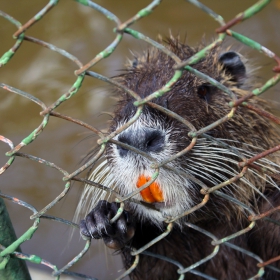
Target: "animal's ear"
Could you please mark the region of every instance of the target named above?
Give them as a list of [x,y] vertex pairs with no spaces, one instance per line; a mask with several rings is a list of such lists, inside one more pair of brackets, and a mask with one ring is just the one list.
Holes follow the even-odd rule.
[[241,59],[239,54],[231,51],[232,52],[227,52],[220,55],[219,60],[225,70],[228,74],[232,76],[232,80],[238,83],[238,85],[242,85],[244,80],[246,77],[246,68],[244,64]]

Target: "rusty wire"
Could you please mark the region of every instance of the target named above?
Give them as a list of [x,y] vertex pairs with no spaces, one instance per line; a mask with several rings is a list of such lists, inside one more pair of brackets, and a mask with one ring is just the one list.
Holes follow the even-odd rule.
[[[22,24],[4,12],[0,12],[0,15],[19,29],[13,34],[16,42],[0,59],[0,66],[7,64],[25,40],[58,53],[75,63],[79,69],[75,70],[76,80],[70,89],[49,106],[31,94],[1,83],[0,88],[28,99],[41,107],[42,121],[34,131],[20,142],[15,144],[4,136],[0,136],[0,141],[9,145],[10,149],[6,154],[8,161],[0,170],[1,174],[11,167],[16,157],[23,157],[55,169],[59,171],[65,184],[64,190],[52,201],[47,205],[43,206],[41,210],[37,210],[31,205],[14,197],[1,193],[0,196],[32,211],[33,224],[17,241],[5,249],[2,245],[0,254],[2,258],[12,253],[15,257],[49,266],[53,271],[53,275],[57,278],[63,273],[89,279],[95,279],[88,276],[72,272],[68,270],[75,262],[79,261],[89,248],[90,241],[86,242],[85,247],[81,252],[61,269],[37,256],[16,252],[15,248],[30,238],[37,229],[41,218],[46,218],[64,223],[69,226],[78,227],[77,225],[57,217],[49,216],[45,213],[68,194],[71,181],[82,181],[109,192],[111,190],[97,183],[77,177],[80,173],[94,164],[104,153],[107,143],[111,142],[124,147],[142,155],[150,160],[153,165],[155,172],[149,182],[125,197],[116,194],[118,202],[123,202],[132,198],[142,190],[147,187],[157,178],[160,168],[170,168],[167,164],[192,149],[196,142],[197,137],[227,121],[233,117],[238,106],[243,106],[250,110],[254,110],[277,124],[280,123],[279,119],[271,114],[250,104],[250,98],[259,95],[280,81],[280,58],[270,50],[249,38],[231,30],[231,27],[249,18],[266,6],[269,1],[261,0],[226,23],[222,17],[201,3],[195,0],[187,1],[196,6],[219,23],[220,27],[216,31],[218,35],[216,40],[186,61],[182,61],[174,54],[164,46],[135,30],[131,29],[134,23],[149,15],[159,6],[161,1],[155,0],[132,17],[123,22],[114,14],[94,2],[85,0],[76,0],[81,4],[96,10],[115,23],[115,38],[111,44],[98,54],[86,64],[81,63],[79,59],[66,51],[44,41],[28,36],[24,33],[39,21],[43,21],[46,14],[51,13],[59,1],[55,0],[50,0],[48,4],[36,15],[24,24]],[[279,150],[280,146],[276,146],[252,158],[243,158],[239,166],[243,168],[239,174],[216,186],[209,188],[195,178],[190,178],[201,187],[201,192],[204,196],[200,203],[176,217],[172,217],[167,220],[168,225],[166,231],[143,247],[132,251],[131,255],[136,256],[133,266],[118,279],[125,277],[136,267],[141,253],[166,260],[178,266],[178,277],[184,278],[185,273],[189,272],[208,279],[212,278],[195,270],[196,267],[214,257],[218,251],[220,246],[229,246],[244,253],[257,260],[259,269],[258,277],[264,274],[264,267],[269,265],[278,260],[280,256],[264,261],[255,255],[230,243],[230,240],[251,230],[254,226],[256,220],[266,218],[274,211],[278,211],[280,206],[272,210],[257,215],[254,211],[235,199],[224,194],[218,190],[238,180],[247,172],[248,167],[259,168],[254,165],[255,161]],[[206,235],[212,239],[213,251],[210,255],[189,267],[184,267],[179,263],[164,256],[157,255],[145,250],[170,233],[174,221],[197,210],[206,204],[213,192],[232,203],[236,203],[250,214],[247,227],[229,236],[225,236],[220,240],[215,236],[193,224],[186,223],[187,226]],[[175,62],[174,69],[174,74],[170,81],[160,89],[143,99],[137,93],[98,73],[90,71],[91,67],[110,55],[117,47],[121,43],[124,33],[128,34],[137,39],[143,40],[168,55]],[[249,94],[239,99],[227,88],[215,80],[194,69],[191,65],[199,61],[213,48],[222,42],[226,36],[230,36],[275,60],[277,64],[273,69],[276,74],[260,87],[255,89]],[[53,111],[73,96],[78,93],[86,76],[95,78],[115,85],[131,95],[135,100],[134,104],[137,108],[135,115],[125,124],[110,134],[106,135],[94,127],[83,122]],[[182,75],[183,71],[188,71],[217,87],[229,95],[231,99],[228,114],[214,123],[197,131],[188,121],[167,109],[155,104],[150,101],[163,95],[170,90]],[[99,151],[81,167],[70,173],[55,164],[44,159],[19,152],[23,147],[28,145],[38,137],[49,123],[50,117],[58,117],[82,126],[96,134],[100,138],[97,142],[100,147]],[[129,127],[140,117],[144,103],[175,119],[188,127],[192,131],[188,134],[192,139],[191,144],[183,150],[162,162],[157,162],[144,152],[112,139],[117,135]],[[228,145],[220,142],[216,145]],[[121,210],[118,214],[123,210],[123,203],[121,203]],[[112,221],[116,220],[119,216],[115,216]]]

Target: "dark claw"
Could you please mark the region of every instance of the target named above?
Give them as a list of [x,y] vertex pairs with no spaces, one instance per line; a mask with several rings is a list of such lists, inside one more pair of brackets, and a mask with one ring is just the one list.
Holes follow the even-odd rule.
[[106,201],[102,200],[97,205],[86,217],[85,219],[80,221],[80,234],[88,238],[100,239],[102,238],[107,246],[114,249],[119,249],[123,247],[134,235],[134,227],[131,222],[130,215],[127,211],[124,211],[117,221],[112,224],[111,225],[110,221],[116,214],[119,208],[119,203],[110,203]]

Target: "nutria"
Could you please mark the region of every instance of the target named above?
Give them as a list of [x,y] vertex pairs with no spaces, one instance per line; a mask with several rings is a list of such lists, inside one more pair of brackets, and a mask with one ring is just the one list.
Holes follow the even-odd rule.
[[[132,250],[140,248],[166,230],[166,220],[177,216],[200,203],[204,199],[201,189],[215,186],[239,174],[242,169],[240,162],[279,144],[280,136],[271,121],[252,110],[238,106],[233,118],[213,128],[200,136],[191,150],[162,167],[156,180],[149,188],[133,196],[133,200],[125,201],[125,210],[117,221],[111,224],[109,220],[115,215],[119,207],[118,203],[105,201],[103,195],[99,193],[95,194],[94,207],[80,224],[80,231],[83,236],[104,240],[106,245],[121,252],[126,270],[131,266],[135,258],[130,254]],[[221,239],[246,228],[250,223],[247,217],[253,213],[258,214],[280,205],[279,184],[272,174],[279,173],[279,159],[275,153],[254,162],[254,166],[250,166],[242,178],[225,186],[209,196],[209,201],[201,208],[175,221],[171,233],[146,250],[178,262],[185,268],[205,258],[213,252],[215,246],[211,244],[212,238]],[[144,105],[142,114],[133,124],[119,134],[114,139],[143,151],[150,157],[145,157],[121,146],[111,143],[107,145],[104,161],[98,166],[90,178],[95,181],[113,189],[122,196],[129,194],[148,181],[154,172],[152,158],[157,162],[161,162],[186,148],[191,142],[190,132],[194,129],[149,105]],[[206,275],[219,279],[247,279],[257,274],[259,270],[258,263],[280,255],[280,227],[273,223],[260,219],[252,229],[232,239],[226,244],[221,244],[217,254],[185,274],[185,279],[204,279]],[[232,99],[228,94],[188,71],[184,71],[182,76],[167,93],[150,101],[176,113],[192,124],[195,130],[203,128],[223,117],[230,112],[229,103]],[[123,73],[115,78],[117,82],[134,91],[143,98],[163,87],[173,77],[175,61],[157,48],[152,48],[142,55],[136,56]],[[201,60],[192,66],[230,89],[238,99],[257,86],[251,70],[243,56],[236,52],[215,47]],[[162,259],[141,254],[139,263],[130,274],[130,279],[179,279],[178,266]],[[120,88],[115,88],[119,100],[108,132],[114,131],[133,117],[137,109],[134,105],[135,99]],[[193,48],[172,37],[164,42],[166,47],[182,60],[186,60],[195,54],[200,48]],[[266,267],[263,279],[279,279],[280,275],[274,270]],[[249,101],[257,108],[267,108],[266,102],[256,98]],[[251,256],[232,247],[237,246],[251,252]],[[208,236],[190,225],[190,223],[211,234]],[[269,218],[279,220],[279,214],[275,211]],[[89,186],[83,196],[90,200],[88,189],[97,190]],[[280,261],[272,263],[276,267],[280,266]],[[262,173],[265,168],[269,174]],[[237,199],[241,204],[234,203]],[[233,198],[231,202],[227,197]]]

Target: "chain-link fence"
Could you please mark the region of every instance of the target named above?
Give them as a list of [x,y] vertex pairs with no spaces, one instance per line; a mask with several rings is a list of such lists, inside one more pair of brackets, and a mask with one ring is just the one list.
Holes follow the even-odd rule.
[[[101,186],[98,182],[90,181],[79,175],[86,170],[95,165],[105,152],[107,143],[113,143],[149,158],[149,155],[114,139],[113,138],[131,126],[142,114],[143,106],[150,106],[177,120],[190,128],[189,136],[192,140],[191,144],[178,153],[160,162],[154,162],[154,173],[151,180],[125,197],[118,196],[117,201],[122,204],[118,215],[112,219],[117,220],[122,211],[125,202],[130,200],[157,179],[160,169],[192,149],[199,137],[207,137],[206,133],[216,127],[221,125],[234,117],[236,111],[239,106],[252,110],[279,125],[279,119],[262,109],[256,107],[249,102],[254,96],[258,96],[276,84],[280,78],[280,59],[270,50],[256,42],[254,40],[232,30],[233,26],[253,16],[267,5],[270,1],[260,1],[226,23],[224,19],[209,8],[197,1],[189,0],[188,2],[192,4],[219,23],[220,27],[216,30],[217,38],[210,44],[186,61],[180,60],[177,56],[164,46],[132,28],[134,24],[147,16],[152,17],[155,9],[160,9],[160,1],[154,1],[127,20],[121,21],[117,16],[106,9],[90,1],[76,1],[82,5],[99,12],[115,25],[113,32],[115,38],[107,47],[87,63],[83,63],[76,57],[66,50],[60,48],[51,43],[26,35],[27,31],[44,21],[44,17],[60,8],[58,1],[51,1],[38,13],[24,24],[19,22],[3,11],[0,14],[5,20],[15,25],[18,30],[14,33],[15,43],[1,58],[0,65],[4,67],[16,59],[16,53],[25,45],[27,41],[57,53],[74,63],[79,68],[75,71],[76,79],[72,86],[56,100],[47,105],[36,97],[36,93],[31,94],[9,85],[1,84],[1,88],[8,92],[19,95],[29,101],[33,102],[41,108],[40,114],[42,118],[39,124],[34,126],[34,130],[18,143],[14,143],[4,135],[0,137],[2,141],[11,148],[6,154],[8,160],[1,169],[1,173],[5,173],[8,169],[13,171],[13,166],[20,157],[25,159],[22,164],[31,161],[53,168],[60,172],[62,181],[65,182],[65,187],[57,197],[45,205],[39,204],[39,211],[32,205],[8,193],[0,193],[1,198],[13,201],[19,207],[26,207],[33,213],[31,219],[35,222],[18,239],[9,232],[4,234],[12,239],[4,237],[0,255],[1,259],[0,267],[4,272],[3,276],[9,279],[20,279],[19,276],[11,276],[7,268],[15,258],[26,260],[38,264],[43,264],[53,269],[53,274],[58,280],[62,273],[89,279],[96,279],[78,273],[70,272],[70,267],[81,259],[89,248],[91,241],[87,241],[83,250],[62,268],[57,268],[55,264],[47,261],[38,256],[17,251],[18,246],[29,240],[40,227],[40,219],[48,219],[63,223],[68,226],[79,228],[76,224],[56,216],[49,215],[50,210],[60,201],[66,197],[71,187],[71,182],[76,181],[86,183],[94,188],[100,188],[106,192],[106,186]],[[199,272],[199,266],[215,257],[220,246],[228,246],[258,260],[258,274],[252,277],[261,277],[265,272],[265,266],[280,272],[273,264],[280,259],[280,255],[268,260],[263,260],[258,256],[249,251],[230,243],[231,240],[250,231],[254,227],[259,219],[265,219],[267,223],[271,222],[276,224],[280,223],[267,217],[278,210],[280,206],[266,213],[256,213],[241,202],[224,194],[221,190],[227,186],[239,181],[252,167],[259,172],[260,167],[256,164],[258,160],[278,151],[280,147],[276,146],[253,156],[240,159],[240,173],[217,185],[209,188],[204,184],[198,182],[203,196],[202,201],[185,212],[167,219],[167,230],[151,242],[131,253],[135,258],[134,265],[118,278],[128,276],[137,266],[139,257],[143,254],[149,254],[149,247],[158,242],[171,232],[174,222],[183,216],[187,216],[201,208],[205,207],[213,193],[220,195],[230,203],[236,204],[249,214],[248,224],[239,231],[219,239],[193,224],[185,224],[213,239],[213,253],[188,267],[183,266],[174,260],[161,255],[152,255],[156,258],[161,258],[178,266],[178,278],[183,279],[188,272],[195,273],[206,279],[214,279]],[[142,100],[139,95],[112,79],[111,79],[89,69],[107,58],[117,49],[126,33],[135,39],[144,41],[161,51],[174,60],[174,75],[167,84]],[[277,64],[272,68],[275,73],[267,82],[238,99],[226,86],[191,67],[205,57],[208,52],[222,43],[227,35],[271,58]],[[113,85],[130,95],[135,99],[134,105],[137,109],[134,116],[112,133],[107,134],[86,123],[69,116],[58,113],[57,109],[80,93],[84,82],[92,77]],[[202,129],[195,131],[190,123],[176,114],[152,102],[156,98],[163,96],[170,91],[186,70],[229,95],[231,99],[228,113],[222,118]],[[86,163],[73,172],[68,172],[54,162],[26,153],[25,148],[40,137],[55,117],[77,124],[99,136],[97,153],[87,159]],[[276,180],[279,181],[279,175],[268,170],[260,170]],[[10,225],[1,222],[5,229],[9,229]],[[223,148],[225,143],[214,143]],[[15,270],[12,264],[11,271]]]

